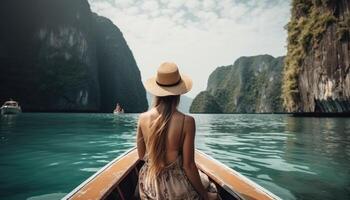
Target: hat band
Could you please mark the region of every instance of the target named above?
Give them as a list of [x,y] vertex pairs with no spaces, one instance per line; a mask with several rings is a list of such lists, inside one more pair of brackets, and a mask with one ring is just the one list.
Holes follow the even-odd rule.
[[180,83],[182,79],[180,78],[178,81],[172,84],[163,84],[159,83],[156,79],[156,82],[159,86],[168,87],[174,86],[179,84]]

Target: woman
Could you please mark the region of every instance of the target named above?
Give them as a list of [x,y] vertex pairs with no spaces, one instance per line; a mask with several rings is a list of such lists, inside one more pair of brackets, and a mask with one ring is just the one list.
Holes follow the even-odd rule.
[[209,182],[206,176],[206,187],[202,184],[201,177],[195,163],[194,159],[195,121],[193,117],[185,115],[176,109],[180,100],[180,95],[189,91],[192,87],[192,82],[190,78],[184,75],[180,75],[177,65],[173,63],[163,63],[159,68],[156,76],[146,81],[145,86],[146,90],[155,96],[154,105],[152,109],[140,115],[138,123],[137,134],[137,144],[138,154],[141,159],[145,160],[145,164],[141,169],[139,175],[139,190],[141,199],[178,200],[187,199],[217,199],[215,185]]

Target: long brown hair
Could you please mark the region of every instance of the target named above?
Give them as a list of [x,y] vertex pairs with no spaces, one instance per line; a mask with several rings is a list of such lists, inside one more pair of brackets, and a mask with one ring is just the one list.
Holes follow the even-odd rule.
[[158,174],[159,175],[165,166],[166,156],[166,148],[168,127],[170,122],[171,117],[179,103],[180,99],[180,95],[173,95],[175,96],[154,97],[153,107],[157,108],[160,114],[153,122],[151,126],[151,133],[147,140],[148,155],[149,161],[149,166],[148,170],[150,180],[155,178]]

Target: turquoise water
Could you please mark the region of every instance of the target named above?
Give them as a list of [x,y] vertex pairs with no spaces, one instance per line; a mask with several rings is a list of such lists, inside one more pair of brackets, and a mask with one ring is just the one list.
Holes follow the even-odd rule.
[[[195,115],[197,130],[196,144],[198,148],[266,188],[283,199],[350,199],[350,119],[342,118],[294,118],[287,115],[250,115]],[[110,114],[64,114],[24,113],[17,116],[0,117],[0,199],[6,200],[35,199],[58,199],[62,197],[111,160],[130,148],[134,146],[137,114],[114,115]]]

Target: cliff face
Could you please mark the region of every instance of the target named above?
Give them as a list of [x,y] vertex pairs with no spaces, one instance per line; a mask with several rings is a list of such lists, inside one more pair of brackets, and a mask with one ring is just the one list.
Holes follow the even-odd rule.
[[[120,32],[112,23],[102,26],[92,13],[86,0],[35,0],[31,1],[5,0],[0,9],[0,66],[1,70],[0,77],[0,102],[13,98],[19,101],[24,111],[108,111],[104,107],[112,108],[118,99],[113,99],[113,103],[106,104],[105,99],[114,97],[105,94],[113,94],[117,92],[125,98],[121,102],[127,99],[133,99],[135,95],[140,101],[131,105],[125,104],[126,111],[136,112],[147,108],[145,93],[136,64],[126,65],[121,63],[121,58],[128,60],[134,59]],[[130,93],[107,86],[117,84],[116,81],[105,82],[100,80],[107,79],[116,76],[127,85],[135,85]],[[100,37],[115,37],[115,45],[124,46],[123,48],[104,48],[104,42]],[[114,73],[108,75],[102,74],[107,65],[112,68],[113,63],[116,71],[129,70],[123,68],[131,68],[129,74],[120,73],[124,76]],[[113,52],[119,59],[102,58],[100,52],[104,50],[104,55]],[[107,28],[118,30],[108,35],[102,35]],[[131,81],[128,76],[136,76]]]
[[294,0],[292,4],[292,15],[291,20],[288,25],[288,51],[284,70],[283,93],[284,105],[288,111],[297,112],[350,112],[350,39],[349,35],[350,27],[350,2],[346,0],[308,1],[299,0]]
[[191,105],[190,109],[190,113],[223,113],[221,106],[218,104],[216,99],[207,91],[202,91],[196,96]]
[[281,75],[283,67],[283,57],[275,58],[269,55],[259,55],[261,56],[243,57],[237,59],[233,65],[220,67],[218,68],[210,75],[206,91],[200,93],[193,101],[190,110],[193,113],[253,113],[276,112],[283,112],[282,103],[280,98],[281,90]]
[[97,43],[97,55],[99,66],[99,71],[101,102],[101,110],[104,112],[111,112],[114,108],[117,101],[124,108],[126,112],[140,112],[145,111],[148,107],[145,90],[141,81],[141,76],[135,60],[132,53],[127,44],[120,30],[108,19],[95,14],[94,17]]
[[91,27],[91,14],[88,3],[84,1],[57,0],[53,1],[37,0],[31,1],[5,0],[2,4],[0,21],[1,25],[0,40],[0,63],[1,71],[0,78],[1,82],[0,86],[1,102],[9,98],[13,98],[19,100],[24,110],[59,110],[63,109],[67,110],[71,109],[82,110],[95,110],[99,107],[98,79],[96,58],[93,56],[95,53],[95,44]]

